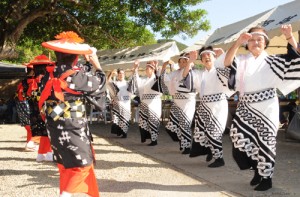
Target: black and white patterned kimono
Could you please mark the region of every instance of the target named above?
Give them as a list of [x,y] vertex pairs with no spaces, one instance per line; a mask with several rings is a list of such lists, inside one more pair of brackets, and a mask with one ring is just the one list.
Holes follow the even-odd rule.
[[[45,102],[44,108],[46,115],[46,126],[54,156],[54,161],[62,165],[67,168],[90,166],[94,160],[94,156],[91,143],[92,139],[92,135],[89,130],[85,107],[86,100],[85,96],[98,97],[103,96],[104,87],[106,82],[105,74],[101,70],[96,70],[94,75],[79,68],[72,69],[71,65],[58,65],[53,73],[55,78],[53,81],[54,87],[47,86],[47,82],[51,81],[51,72],[46,74],[42,81],[43,89],[41,96],[41,100],[44,100],[43,96],[49,92],[44,90],[50,87],[51,93]],[[67,86],[65,87],[61,85],[59,89],[55,83],[59,80],[63,84],[65,80]],[[61,92],[64,97],[64,103],[57,98]],[[58,90],[56,94],[54,89]]]
[[131,93],[135,93],[139,95],[141,102],[139,108],[139,128],[141,135],[141,141],[143,142],[147,139],[151,138],[151,141],[157,141],[159,133],[160,119],[162,111],[162,103],[161,99],[162,93],[152,90],[153,85],[156,83],[157,79],[154,73],[150,78],[146,77],[141,79],[136,71],[129,83],[129,90]]
[[27,80],[31,78],[27,77],[21,81],[18,85],[17,92],[16,109],[21,126],[22,126],[30,125],[30,115],[31,111],[30,106],[30,98],[27,94],[27,93],[29,86]]
[[[182,76],[183,72],[183,69],[180,69],[167,74],[165,72],[161,73],[160,80],[160,84],[162,92],[171,94],[173,97],[173,103],[170,110],[170,118],[167,124],[166,129],[169,134],[174,141],[180,140],[180,151],[191,147],[191,130],[192,122],[194,117],[196,102],[196,90],[193,88],[201,85],[198,78],[199,75],[195,75],[195,77],[191,78],[193,85],[192,91],[188,90],[182,86],[184,80]],[[193,70],[190,72],[200,72],[197,70]]]
[[291,45],[288,45],[288,53],[283,55],[268,55],[265,51],[256,58],[251,54],[236,56],[233,62],[232,67],[236,68],[236,73],[232,72],[230,77],[235,76],[234,80],[236,81],[236,88],[240,93],[239,103],[238,104],[230,133],[231,139],[233,143],[233,156],[240,169],[247,169],[251,168],[258,169],[259,174],[265,178],[272,178],[274,171],[276,152],[276,138],[279,125],[279,102],[276,93],[276,87],[284,94],[287,94],[300,86],[300,56],[292,49]]
[[37,83],[37,87],[36,89],[32,89],[31,94],[31,101],[30,106],[31,110],[30,117],[30,127],[32,132],[32,136],[48,136],[44,120],[42,119],[40,111],[38,106],[38,102],[40,97],[40,89],[39,87],[41,86],[40,81],[42,77],[42,75],[35,77],[35,82],[33,83]]
[[129,126],[129,122],[131,118],[131,97],[130,92],[126,89],[128,89],[128,84],[129,83],[124,80],[122,81],[112,81],[108,82],[108,86],[107,87],[109,91],[110,96],[112,100],[112,122],[111,133],[119,135],[126,134],[127,134]]
[[229,91],[227,85],[229,74],[229,68],[215,68],[214,66],[209,70],[205,69],[200,72],[196,73],[191,72],[187,75],[185,83],[187,90],[192,91],[193,87],[191,81],[194,76],[191,75],[196,74],[200,75],[197,77],[201,82],[200,87],[195,87],[199,93],[200,100],[199,104],[196,109],[195,116],[195,127],[193,137],[192,147],[190,152],[190,156],[194,156],[205,155],[212,152],[214,159],[223,158],[222,137],[224,131],[226,126],[228,113],[228,105],[227,98],[232,95],[233,91]]

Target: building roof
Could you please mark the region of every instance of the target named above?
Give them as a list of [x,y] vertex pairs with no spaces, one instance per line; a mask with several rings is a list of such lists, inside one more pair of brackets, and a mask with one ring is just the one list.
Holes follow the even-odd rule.
[[0,62],[0,78],[3,79],[9,79],[18,78],[22,78],[26,76],[26,67],[22,65],[9,64],[9,63]]

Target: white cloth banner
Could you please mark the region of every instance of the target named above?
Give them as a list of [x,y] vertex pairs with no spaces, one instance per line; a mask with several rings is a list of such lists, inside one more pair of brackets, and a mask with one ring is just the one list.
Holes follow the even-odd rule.
[[281,24],[292,24],[293,28],[293,31],[300,31],[300,1],[297,0],[274,8],[256,15],[237,22],[217,29],[213,33],[213,34],[206,39],[205,45],[211,45],[221,47],[227,49],[232,43],[234,41],[238,38],[241,33],[246,32],[252,27],[259,25],[265,28],[268,33],[269,38],[271,39],[276,36],[281,36],[280,30]]
[[141,46],[123,49],[100,50],[96,52],[99,59],[101,65],[104,70],[110,70],[118,68],[124,68],[122,69],[132,68],[133,64],[135,60],[139,59],[141,66],[145,66],[146,62],[152,60],[158,60],[160,64],[170,59],[170,58],[179,54],[178,48],[175,42],[166,42],[168,43],[163,43],[151,45]]

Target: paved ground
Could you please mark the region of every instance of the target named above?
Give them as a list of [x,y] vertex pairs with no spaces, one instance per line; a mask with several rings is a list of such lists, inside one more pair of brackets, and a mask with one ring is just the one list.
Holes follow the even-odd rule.
[[[95,169],[101,196],[106,197],[122,196],[127,197],[161,197],[232,196],[300,196],[300,176],[299,169],[300,143],[285,139],[282,131],[278,134],[277,160],[273,182],[273,188],[266,192],[255,192],[249,184],[252,177],[252,172],[239,170],[233,161],[230,153],[231,147],[228,135],[224,135],[224,150],[226,166],[216,169],[209,169],[204,157],[190,158],[186,155],[179,154],[179,145],[171,140],[162,127],[157,147],[150,147],[141,143],[136,124],[132,124],[127,139],[122,139],[110,134],[110,124],[98,123],[94,122],[90,127],[95,136],[94,143],[97,161]],[[51,197],[58,196],[59,178],[56,167],[53,163],[39,163],[35,161],[36,153],[23,151],[25,143],[25,130],[17,125],[0,125],[0,197]],[[78,194],[74,197],[82,197],[87,195]]]
[[[300,196],[300,143],[285,138],[284,131],[280,130],[278,134],[277,155],[277,159],[273,181],[273,187],[271,190],[264,192],[255,192],[249,183],[253,176],[253,172],[248,170],[244,171],[239,170],[231,155],[231,143],[228,135],[224,135],[223,139],[224,143],[224,152],[225,166],[217,169],[212,169],[207,167],[208,163],[205,161],[205,157],[190,158],[186,155],[180,154],[178,142],[173,142],[166,132],[164,130],[162,125],[157,147],[150,147],[145,144],[140,143],[139,133],[136,124],[131,125],[127,139],[122,139],[112,135],[109,132],[109,124],[105,125],[101,123],[99,124],[92,124],[91,127],[94,133],[109,140],[110,142],[118,144],[138,153],[154,158],[161,162],[169,165],[173,168],[185,174],[198,180],[203,183],[213,185],[214,190],[220,191],[232,196]],[[204,195],[201,191],[201,187],[196,187],[196,191],[198,191],[200,196]]]

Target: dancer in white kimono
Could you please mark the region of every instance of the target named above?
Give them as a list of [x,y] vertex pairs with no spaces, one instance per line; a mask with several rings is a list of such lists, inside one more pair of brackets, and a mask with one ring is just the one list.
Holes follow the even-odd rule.
[[[191,127],[194,116],[195,109],[196,103],[196,93],[195,89],[188,91],[182,87],[182,83],[184,79],[183,75],[183,71],[186,66],[193,63],[197,56],[190,57],[190,53],[184,53],[180,55],[178,62],[180,68],[177,70],[167,74],[166,69],[167,65],[172,62],[165,62],[162,67],[161,74],[159,78],[159,90],[164,93],[170,93],[173,97],[173,103],[170,110],[170,119],[167,124],[166,129],[168,133],[175,142],[179,140],[180,146],[180,150],[182,150],[182,154],[189,154],[191,145]],[[199,80],[196,76],[193,80],[194,87],[199,86]],[[192,70],[192,72],[199,72],[196,70]]]
[[143,143],[150,138],[151,142],[148,146],[153,146],[157,145],[157,141],[159,133],[160,119],[162,111],[162,103],[161,98],[162,94],[156,91],[152,90],[152,87],[155,83],[157,79],[156,73],[157,65],[156,61],[151,61],[147,62],[146,67],[146,78],[140,78],[138,73],[139,61],[135,61],[133,68],[134,74],[132,79],[129,85],[129,91],[133,93],[137,93],[140,97],[141,101],[139,112],[139,128],[141,136],[141,142]]
[[[242,33],[233,45],[228,51],[226,55],[224,64],[228,66],[231,65],[237,69],[231,69],[229,85],[239,91],[239,102],[237,107],[230,134],[233,144],[233,156],[240,169],[255,169],[254,176],[250,183],[258,191],[264,191],[272,188],[272,178],[274,171],[276,152],[276,138],[279,125],[279,102],[276,93],[276,87],[284,94],[286,94],[300,86],[300,57],[297,51],[297,43],[292,33],[292,29],[291,25],[282,25],[281,30],[288,42],[287,50],[287,54],[279,55],[268,55],[265,50],[269,42],[268,36],[262,27],[253,27],[246,33]],[[238,48],[245,43],[250,54],[236,56]]]
[[[193,138],[192,147],[190,153],[190,157],[195,157],[201,155],[207,155],[206,160],[208,162],[215,158],[214,162],[208,165],[208,167],[219,167],[225,165],[223,157],[222,136],[226,126],[228,111],[228,105],[227,98],[232,95],[233,91],[229,91],[227,86],[230,68],[215,68],[215,62],[216,58],[223,53],[223,49],[217,48],[214,50],[212,46],[202,47],[199,52],[200,59],[205,68],[202,71],[198,77],[202,84],[196,88],[200,95],[200,102],[195,113],[195,128]],[[184,70],[190,70],[185,80],[186,88],[192,90],[192,84],[193,74],[188,66]]]
[[[108,85],[107,87],[109,91],[110,96],[112,100],[112,122],[111,133],[116,134],[118,135],[116,136],[122,136],[122,138],[127,138],[127,134],[129,126],[129,122],[131,117],[131,102],[130,98],[131,96],[127,89],[128,89],[128,83],[125,79],[125,73],[123,69],[118,69],[113,71],[112,71],[108,77]],[[115,81],[112,80],[113,75],[117,75],[117,80]]]

